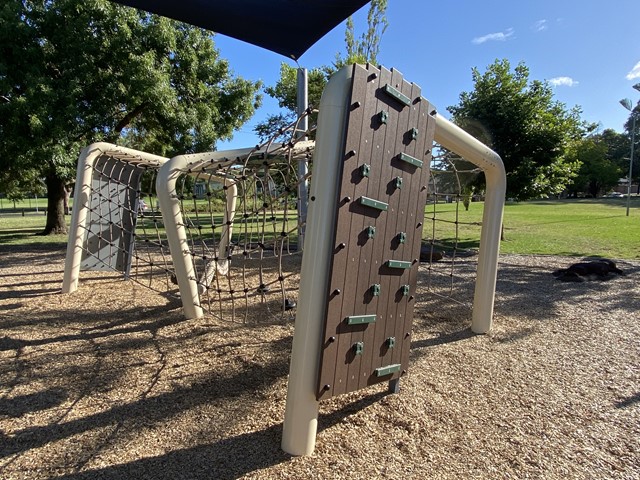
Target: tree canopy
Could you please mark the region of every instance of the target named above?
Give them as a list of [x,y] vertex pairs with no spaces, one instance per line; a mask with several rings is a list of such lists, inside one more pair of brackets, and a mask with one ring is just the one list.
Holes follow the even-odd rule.
[[96,141],[108,141],[167,156],[187,152],[212,150],[217,140],[227,138],[250,118],[259,102],[259,84],[233,76],[227,62],[221,59],[209,32],[104,0],[23,0],[4,3],[0,10],[0,138],[0,184],[14,184],[24,178],[46,178],[49,199],[47,231],[64,231],[64,219],[60,214],[64,184],[74,179],[76,161],[81,147]]
[[575,178],[567,189],[570,195],[577,196],[578,192],[583,192],[595,198],[617,185],[623,171],[620,165],[620,157],[616,151],[619,138],[624,136],[612,130],[605,130],[604,132],[591,135],[575,142],[569,149],[567,157],[580,164]]
[[[345,56],[337,53],[333,63],[323,66],[308,70],[308,102],[311,107],[318,107],[323,90],[331,75],[343,66],[354,63],[368,63],[376,64],[382,37],[388,25],[386,16],[387,0],[371,0],[367,16],[367,30],[357,37],[353,18],[349,17],[346,24],[345,35]],[[282,63],[280,69],[280,77],[274,86],[265,87],[265,93],[278,100],[279,105],[284,111],[274,115],[269,115],[267,119],[256,126],[254,130],[263,140],[272,135],[295,119],[297,106],[297,69],[286,63]]]
[[529,79],[529,70],[523,62],[512,69],[509,60],[496,60],[483,74],[476,68],[471,69],[475,90],[461,93],[458,105],[448,107],[455,123],[492,148],[502,157],[507,174],[507,197],[522,200],[558,194],[569,184],[579,168],[579,163],[566,155],[571,144],[582,137],[590,127],[580,120],[580,109],[576,107],[569,109],[562,103],[553,99],[553,90],[547,82]]
[[[636,120],[635,123],[635,142],[634,155],[632,169],[632,178],[634,182],[640,180],[640,147],[637,142],[640,142],[640,101],[638,101],[629,116],[624,126],[626,134],[626,153],[625,151],[626,161],[624,166],[625,172],[628,172],[629,164],[630,147],[632,136],[632,129],[634,125],[633,119],[634,115]],[[640,182],[639,184],[636,193],[640,193]]]

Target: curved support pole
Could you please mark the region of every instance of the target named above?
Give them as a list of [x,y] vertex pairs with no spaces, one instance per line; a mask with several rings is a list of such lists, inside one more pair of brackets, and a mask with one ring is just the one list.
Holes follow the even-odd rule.
[[63,280],[62,293],[71,293],[77,291],[84,239],[86,235],[87,207],[90,201],[93,166],[102,153],[112,145],[101,143],[94,143],[84,148],[81,152],[78,163],[72,211],[72,217],[68,241]]
[[72,217],[66,255],[62,289],[61,293],[71,293],[77,290],[80,271],[87,232],[88,213],[91,203],[93,178],[95,165],[99,158],[104,155],[125,160],[152,165],[157,168],[168,160],[163,157],[108,143],[98,142],[85,147],[79,156],[72,212]]
[[335,222],[335,199],[338,187],[337,181],[342,157],[341,151],[352,72],[352,67],[345,67],[332,77],[322,94],[314,158],[314,180],[311,185],[311,199],[309,203],[305,250],[302,263],[300,289],[291,357],[282,443],[282,450],[293,455],[311,455],[315,447],[319,404],[314,394],[320,359],[320,347],[324,317],[324,295],[329,279],[329,268],[331,253],[331,227]]
[[180,207],[180,202],[176,190],[176,181],[190,162],[188,155],[180,155],[171,159],[160,168],[156,181],[156,189],[170,249],[183,307],[184,314],[187,319],[198,318],[204,314],[199,304],[199,298],[194,266],[189,246],[185,227]]
[[495,294],[504,202],[506,191],[506,176],[503,162],[499,156],[488,147],[463,130],[440,115],[436,115],[435,141],[443,146],[482,168],[486,178],[486,191],[481,234],[471,328],[474,333],[486,333],[491,329]]
[[235,216],[238,191],[236,180],[224,179],[224,184],[226,188],[226,198],[227,206],[225,209],[223,219],[223,227],[217,253],[218,261],[213,260],[209,261],[199,282],[199,293],[202,295],[211,284],[216,274],[227,275],[230,267],[229,251],[233,230],[233,223]]

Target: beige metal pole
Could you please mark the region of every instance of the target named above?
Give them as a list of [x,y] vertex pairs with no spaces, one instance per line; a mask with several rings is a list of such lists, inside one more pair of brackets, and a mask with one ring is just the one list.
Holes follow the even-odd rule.
[[494,151],[442,116],[437,115],[435,133],[434,138],[436,142],[482,168],[485,174],[486,182],[486,191],[481,234],[472,318],[472,331],[476,333],[487,333],[491,328],[492,323],[502,222],[505,195],[506,191],[506,175],[502,160]]

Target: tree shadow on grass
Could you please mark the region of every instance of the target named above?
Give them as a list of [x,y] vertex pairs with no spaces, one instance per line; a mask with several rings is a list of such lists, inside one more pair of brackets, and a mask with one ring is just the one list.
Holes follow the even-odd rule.
[[[0,245],[12,243],[29,239],[35,237],[40,236],[44,229],[44,223],[43,226],[38,228],[24,228],[4,229],[0,231]],[[55,242],[47,243],[48,245],[52,245]]]
[[5,254],[22,256],[37,255],[41,256],[56,255],[61,253],[64,255],[66,252],[66,242],[52,242],[46,243],[23,244],[17,245],[13,244],[9,245],[4,245],[0,244],[0,253],[4,255]]

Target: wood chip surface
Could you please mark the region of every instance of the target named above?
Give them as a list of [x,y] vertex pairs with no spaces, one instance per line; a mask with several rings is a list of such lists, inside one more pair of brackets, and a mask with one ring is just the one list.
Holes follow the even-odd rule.
[[351,479],[640,479],[640,262],[618,261],[626,275],[606,282],[563,283],[550,274],[575,262],[577,258],[501,255],[493,330],[487,335],[473,335],[470,328],[475,258],[459,259],[452,279],[448,265],[421,266],[409,375],[402,379],[400,394],[387,394],[385,384],[322,402],[315,455],[308,457],[289,457],[280,448],[294,317],[266,315],[244,322],[224,322],[210,315],[198,320],[184,320],[177,300],[108,274],[83,271],[77,293],[60,295],[65,252],[34,246],[0,247],[0,479]]

